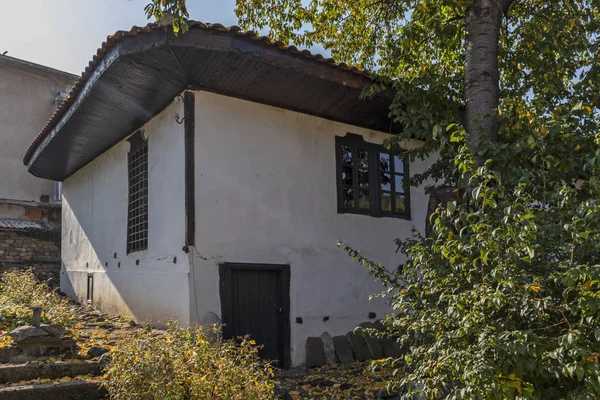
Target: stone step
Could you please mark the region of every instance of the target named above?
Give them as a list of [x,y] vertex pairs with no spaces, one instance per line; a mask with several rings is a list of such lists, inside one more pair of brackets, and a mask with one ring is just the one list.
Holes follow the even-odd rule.
[[70,381],[72,382],[50,383],[38,384],[15,386],[0,388],[0,399],[5,400],[100,400],[108,398],[105,388],[101,386],[101,381]]
[[36,379],[51,379],[53,380],[64,377],[75,377],[79,375],[88,375],[97,376],[101,374],[102,370],[101,364],[97,362],[66,362],[64,363],[21,364],[14,365],[10,364],[0,365],[0,384],[13,383],[24,381],[28,381]]

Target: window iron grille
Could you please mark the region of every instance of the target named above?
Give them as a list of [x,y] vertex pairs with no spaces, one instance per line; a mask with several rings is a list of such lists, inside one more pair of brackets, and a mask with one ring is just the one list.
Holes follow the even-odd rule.
[[142,136],[141,132],[138,132],[129,139],[131,146],[128,156],[128,186],[129,190],[128,213],[127,244],[127,252],[130,253],[148,249],[148,143]]

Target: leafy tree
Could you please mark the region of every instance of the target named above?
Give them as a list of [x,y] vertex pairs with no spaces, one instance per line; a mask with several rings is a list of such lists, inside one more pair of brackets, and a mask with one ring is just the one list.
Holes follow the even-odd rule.
[[410,154],[414,158],[435,152],[439,161],[425,174],[414,177],[412,184],[437,182],[455,187],[458,200],[440,205],[431,216],[432,235],[396,241],[406,260],[402,269],[395,272],[360,256],[359,252],[345,243],[340,246],[370,269],[373,276],[383,282],[385,295],[397,312],[387,319],[388,332],[405,344],[408,353],[399,360],[387,360],[403,371],[392,385],[405,390],[404,399],[420,394],[427,398],[482,399],[591,399],[600,397],[600,157],[600,0],[238,0],[236,12],[244,28],[267,29],[273,38],[301,46],[323,45],[338,60],[373,71],[375,84],[365,91],[365,96],[392,89],[396,95],[389,114],[404,128],[388,145],[394,146],[407,137],[422,139],[426,145]]
[[189,17],[185,0],[153,0],[145,6],[144,10],[148,19],[153,17],[158,21],[166,23],[171,23],[175,34],[181,32],[185,33],[188,29],[187,20]]

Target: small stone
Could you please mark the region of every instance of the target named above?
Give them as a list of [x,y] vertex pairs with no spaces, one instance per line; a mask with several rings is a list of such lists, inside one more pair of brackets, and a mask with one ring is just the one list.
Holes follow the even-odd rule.
[[99,356],[97,361],[101,364],[107,364],[111,362],[112,362],[112,358],[109,352],[104,352],[106,353],[102,354]]
[[15,342],[19,342],[31,338],[38,337],[51,336],[47,332],[42,329],[38,327],[30,326],[23,326],[25,327],[20,327],[9,333]]
[[134,327],[136,327],[138,324],[133,320],[129,320],[128,322],[129,326]]
[[325,365],[326,361],[325,352],[323,342],[320,337],[308,337],[306,341],[306,364],[307,368],[318,367]]
[[275,396],[276,399],[281,400],[293,400],[293,399],[290,394],[288,389],[281,386],[279,382],[275,382],[274,392]]
[[40,327],[41,317],[42,312],[42,308],[40,307],[33,307],[33,311],[32,316],[31,326],[36,327]]
[[327,364],[332,364],[336,362],[335,348],[332,336],[327,332],[326,332],[321,335],[321,337],[324,346],[325,356]]
[[92,347],[88,350],[87,355],[88,355],[95,358],[95,357],[99,357],[104,354],[109,352],[109,350],[105,348],[99,347],[93,346],[95,347]]

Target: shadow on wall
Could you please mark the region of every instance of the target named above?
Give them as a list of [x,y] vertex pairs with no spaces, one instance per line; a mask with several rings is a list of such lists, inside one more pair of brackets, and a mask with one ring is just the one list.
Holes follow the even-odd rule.
[[[60,279],[61,289],[65,294],[83,304],[88,304],[107,313],[126,316],[140,322],[150,322],[156,326],[166,325],[169,320],[188,321],[187,309],[182,304],[190,303],[186,292],[180,288],[187,287],[187,273],[179,273],[173,270],[165,271],[164,265],[188,262],[181,256],[179,262],[176,256],[159,258],[149,255],[147,251],[126,254],[126,215],[126,210],[96,215],[92,202],[81,201],[71,202],[71,196],[66,190],[63,194],[63,236]],[[112,227],[114,231],[107,231],[106,227]],[[162,268],[146,268],[158,265]],[[184,302],[180,301],[185,295]]]
[[[94,236],[93,225],[86,223],[84,218],[78,217],[82,215],[93,217],[92,207],[86,210],[87,205],[81,203],[78,207],[76,202],[71,203],[67,194],[63,192],[63,216],[60,282],[60,288],[63,293],[82,304],[91,304],[97,308],[102,309],[105,296],[104,290],[99,290],[98,286],[103,284],[103,279],[98,279],[100,274],[105,275],[108,281],[113,282],[109,275],[111,271],[107,270],[105,261],[104,268],[95,246],[99,238]],[[135,318],[134,314],[127,304],[127,300],[120,295],[121,291],[116,287],[110,292],[111,299],[106,302],[109,310],[130,317]],[[111,303],[121,305],[117,307],[111,306]]]

